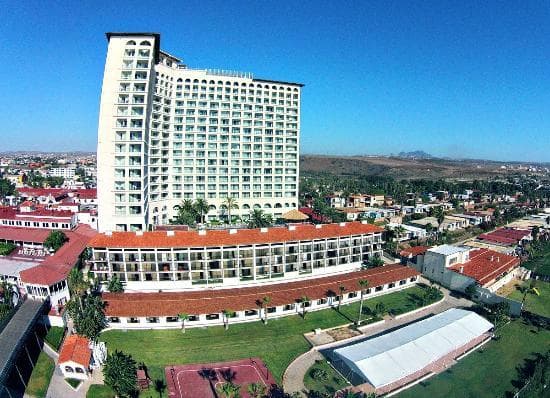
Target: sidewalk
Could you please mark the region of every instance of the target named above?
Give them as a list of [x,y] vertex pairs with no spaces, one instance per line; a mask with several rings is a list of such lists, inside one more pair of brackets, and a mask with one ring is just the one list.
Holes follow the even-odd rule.
[[[345,345],[354,340],[358,341],[384,332],[391,329],[410,323],[430,315],[434,315],[456,307],[469,307],[475,304],[468,300],[463,298],[452,297],[447,289],[441,288],[444,297],[442,301],[434,305],[429,307],[398,318],[389,318],[382,324],[371,326],[365,325],[358,329],[363,333],[360,339],[356,336],[349,339],[341,340],[333,345],[334,348],[341,345]],[[303,382],[304,377],[309,368],[314,364],[316,360],[325,358],[317,351],[324,346],[316,346],[309,351],[295,359],[287,368],[283,376],[283,388],[286,393],[301,392],[305,398],[307,390]]]

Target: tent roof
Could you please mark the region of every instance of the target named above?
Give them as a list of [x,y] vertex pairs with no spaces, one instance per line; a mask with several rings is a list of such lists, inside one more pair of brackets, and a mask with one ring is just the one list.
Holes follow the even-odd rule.
[[301,221],[308,220],[309,217],[303,213],[298,210],[294,209],[287,212],[282,215],[282,218],[286,220],[296,220]]
[[418,371],[452,351],[461,347],[491,329],[493,325],[474,312],[453,308],[444,312],[381,336],[335,350],[336,357],[342,359],[349,368],[377,388],[390,384]]

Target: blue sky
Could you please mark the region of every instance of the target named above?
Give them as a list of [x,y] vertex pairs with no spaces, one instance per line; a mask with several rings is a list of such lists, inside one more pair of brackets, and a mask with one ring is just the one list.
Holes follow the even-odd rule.
[[98,108],[106,49],[105,31],[153,31],[161,33],[161,48],[183,59],[190,66],[252,71],[256,77],[303,82],[301,149],[303,153],[338,154],[386,154],[419,149],[441,156],[550,162],[550,2],[521,1],[396,1],[390,2],[342,1],[261,1],[99,2],[49,2],[0,0],[2,50],[0,112],[2,119],[2,150],[95,150]]

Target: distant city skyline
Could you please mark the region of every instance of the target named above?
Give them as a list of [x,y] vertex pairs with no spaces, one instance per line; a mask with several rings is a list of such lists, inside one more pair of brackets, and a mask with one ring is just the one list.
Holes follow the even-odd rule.
[[343,7],[338,3],[319,3],[187,2],[177,8],[150,3],[105,4],[85,3],[74,5],[54,3],[46,7],[34,1],[2,5],[6,16],[0,30],[3,37],[5,62],[1,66],[3,95],[0,101],[3,119],[3,151],[96,151],[98,111],[107,42],[103,33],[110,31],[160,31],[164,50],[185,56],[184,61],[192,67],[217,66],[221,69],[254,71],[257,78],[275,78],[303,82],[301,154],[352,155],[356,154],[383,155],[419,149],[440,157],[542,162],[550,162],[550,77],[547,66],[550,8],[548,2],[532,2],[505,7],[495,4],[432,2],[409,4],[352,2]]

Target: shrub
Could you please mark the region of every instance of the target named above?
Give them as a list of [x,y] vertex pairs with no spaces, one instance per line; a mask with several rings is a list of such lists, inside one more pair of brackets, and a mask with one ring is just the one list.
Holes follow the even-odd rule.
[[11,253],[16,247],[14,244],[10,243],[0,243],[0,255],[7,255]]
[[327,372],[324,369],[316,368],[311,371],[311,376],[314,380],[321,381],[323,382],[328,380],[329,377]]

